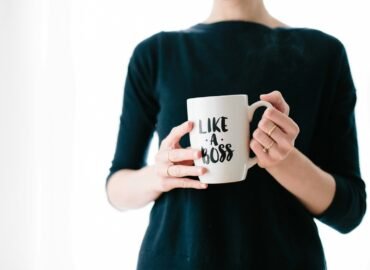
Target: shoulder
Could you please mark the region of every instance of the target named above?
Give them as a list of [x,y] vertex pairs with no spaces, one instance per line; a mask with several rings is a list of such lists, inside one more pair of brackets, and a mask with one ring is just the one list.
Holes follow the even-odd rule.
[[300,28],[293,28],[290,32],[291,35],[298,35],[304,44],[308,47],[315,50],[320,50],[321,52],[325,52],[331,54],[337,54],[337,53],[341,54],[345,48],[343,42],[339,38],[332,34],[328,32],[319,29],[307,27]]
[[186,46],[186,42],[184,42],[184,39],[187,34],[186,31],[180,30],[161,30],[150,35],[144,38],[138,42],[135,46],[132,54],[135,59],[140,59],[152,62],[158,64],[163,59],[168,57],[171,53],[175,51],[175,48],[179,48],[183,46]]
[[143,38],[136,43],[134,47],[132,55],[135,57],[147,56],[152,54],[155,53],[158,44],[159,38],[162,32],[156,32],[154,33],[149,35]]
[[311,65],[317,68],[320,67],[326,70],[336,72],[336,70],[346,57],[346,52],[344,44],[339,38],[332,34],[319,29],[304,27],[294,27],[290,28],[279,29],[276,33],[282,45],[288,49],[287,54],[291,54],[295,56],[299,56],[305,63],[307,65]]
[[132,54],[133,58],[138,59],[149,58],[153,60],[157,59],[160,55],[164,53],[168,53],[170,48],[172,48],[176,42],[182,41],[181,34],[186,32],[179,30],[168,31],[162,30],[149,35],[138,41],[134,47]]

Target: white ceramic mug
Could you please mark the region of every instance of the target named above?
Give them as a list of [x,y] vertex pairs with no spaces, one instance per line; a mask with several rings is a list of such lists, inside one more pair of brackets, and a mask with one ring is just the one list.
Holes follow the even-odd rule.
[[257,108],[262,106],[269,107],[273,106],[269,102],[263,101],[258,101],[249,106],[248,101],[248,96],[244,94],[234,94],[230,95],[223,95],[191,98],[187,99],[187,111],[188,119],[194,123],[193,128],[189,134],[191,148],[202,150],[202,158],[194,160],[195,166],[207,167],[207,172],[199,177],[201,182],[210,184],[235,182],[245,180],[249,169],[257,163],[257,157],[250,158],[250,123]]

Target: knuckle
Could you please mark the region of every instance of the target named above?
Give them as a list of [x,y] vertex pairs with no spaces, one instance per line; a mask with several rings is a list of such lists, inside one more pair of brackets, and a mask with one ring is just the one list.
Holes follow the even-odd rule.
[[170,150],[170,154],[169,156],[171,161],[175,162],[180,160],[181,156],[181,152],[179,152],[176,150],[172,150],[171,152]]
[[257,129],[253,132],[252,136],[253,134],[253,137],[256,137],[257,135]]
[[253,150],[255,150],[257,145],[257,144],[256,140],[252,139],[250,145]]
[[290,110],[290,108],[288,104],[285,104],[285,111],[284,109],[285,114],[289,116]]
[[176,151],[172,150],[168,150],[168,157],[170,161],[176,161],[176,157],[177,157]]
[[272,115],[276,114],[278,110],[273,107],[269,107],[268,110],[267,114],[271,116]]
[[258,126],[259,128],[264,129],[265,128],[267,123],[267,119],[263,118],[259,121]]
[[288,147],[286,143],[282,143],[281,141],[280,145],[280,149],[278,149],[278,151],[280,154],[283,150],[285,153],[288,149]]
[[171,174],[176,176],[180,176],[182,171],[181,167],[177,165],[174,165],[173,167],[172,165],[170,169],[172,170]]
[[180,159],[181,157],[181,161],[186,160],[192,159],[190,158],[193,157],[194,154],[193,153],[190,149],[190,152],[189,149],[182,149],[180,154],[179,157]]
[[294,125],[292,125],[289,130],[288,134],[292,137],[296,135],[298,130],[297,131],[297,127]]
[[168,140],[169,142],[168,136],[164,138],[161,142],[160,148],[164,148],[163,147],[168,145]]
[[273,91],[280,97],[282,97],[282,93],[278,90]]
[[180,136],[179,132],[176,131],[172,133],[172,135],[171,139],[172,143],[178,141],[179,140],[181,136]]
[[261,135],[261,129],[257,128],[254,132],[255,133],[253,133],[255,137],[257,137]]
[[183,160],[187,158],[186,157],[190,154],[188,150],[184,149],[179,149],[179,151],[177,153],[177,157],[179,160]]
[[289,140],[284,139],[280,141],[280,145],[281,149],[285,152],[290,150],[291,146],[291,144],[287,141]]
[[295,123],[296,134],[299,134],[300,132],[300,126],[299,128],[298,124]]
[[281,150],[279,151],[281,155],[282,154],[284,153],[281,152],[288,153],[292,148],[292,146],[289,142],[285,141],[284,144],[281,145]]
[[270,107],[266,109],[264,113],[265,116],[269,117],[273,115],[274,114],[274,110],[276,110],[272,107]]

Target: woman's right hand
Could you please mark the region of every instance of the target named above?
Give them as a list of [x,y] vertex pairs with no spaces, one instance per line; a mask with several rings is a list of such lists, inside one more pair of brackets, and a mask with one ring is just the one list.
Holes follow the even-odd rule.
[[190,178],[186,178],[185,176],[198,176],[203,174],[208,170],[204,167],[198,166],[194,166],[194,159],[201,158],[201,151],[196,149],[189,148],[182,148],[179,142],[182,136],[191,131],[193,127],[193,122],[189,121],[186,121],[181,124],[173,128],[167,137],[162,140],[159,150],[155,157],[155,171],[157,176],[155,185],[158,192],[166,192],[176,188],[188,188],[203,189],[207,188],[207,184],[201,182]]

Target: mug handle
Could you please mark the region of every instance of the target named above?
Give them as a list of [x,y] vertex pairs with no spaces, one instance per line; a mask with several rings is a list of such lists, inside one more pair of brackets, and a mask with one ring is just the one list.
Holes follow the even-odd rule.
[[[247,109],[248,115],[248,119],[249,123],[252,121],[255,110],[260,107],[265,106],[266,108],[273,107],[272,104],[266,101],[260,101],[262,100],[258,101],[249,106],[247,104],[248,108],[248,111]],[[247,163],[247,167],[248,169],[252,167],[257,164],[258,160],[257,161],[257,157],[252,157],[254,158],[249,157]]]

